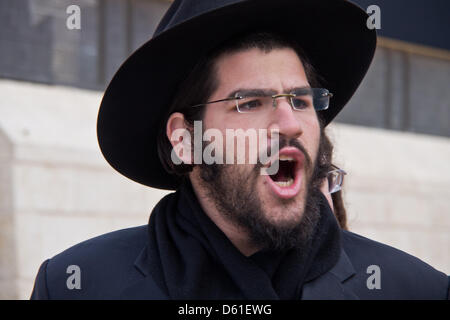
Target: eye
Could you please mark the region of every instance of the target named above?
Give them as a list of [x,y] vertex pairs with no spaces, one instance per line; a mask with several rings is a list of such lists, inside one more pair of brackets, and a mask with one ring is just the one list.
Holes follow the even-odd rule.
[[262,106],[263,104],[261,100],[259,99],[247,100],[249,99],[245,99],[242,101],[238,101],[238,107],[240,112],[251,112],[256,110]]
[[312,107],[312,100],[306,97],[294,97],[292,98],[291,99],[293,108],[296,110],[304,110],[309,108]]

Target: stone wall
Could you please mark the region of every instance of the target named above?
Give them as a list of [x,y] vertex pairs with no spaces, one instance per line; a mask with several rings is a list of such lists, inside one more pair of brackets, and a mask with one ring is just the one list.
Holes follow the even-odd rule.
[[76,243],[99,234],[127,227],[146,224],[151,209],[164,192],[150,189],[130,181],[114,171],[103,158],[98,147],[96,137],[96,118],[101,96],[99,92],[61,87],[0,80],[1,97],[0,106],[0,298],[29,298],[35,275],[41,262]]
[[441,137],[408,133],[340,124],[330,126],[329,134],[335,146],[336,152],[335,157],[337,165],[345,170],[348,174],[345,178],[343,195],[347,211],[350,230],[376,240],[393,246],[416,256],[440,270],[450,275],[450,204],[448,200],[450,196],[450,172],[448,162],[450,158],[450,139]]

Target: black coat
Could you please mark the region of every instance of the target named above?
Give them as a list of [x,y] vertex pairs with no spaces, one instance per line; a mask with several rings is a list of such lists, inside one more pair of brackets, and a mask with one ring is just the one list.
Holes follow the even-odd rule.
[[[113,232],[82,242],[43,262],[37,275],[31,299],[167,299],[166,295],[159,289],[147,271],[148,260],[146,248],[148,241],[147,225]],[[301,299],[449,299],[449,284],[450,278],[417,258],[391,247],[347,231],[342,231],[342,246],[340,258],[333,268],[318,278],[304,284]],[[80,289],[68,289],[67,280],[72,274],[66,270],[71,265],[77,265],[80,269]],[[368,282],[373,283],[370,278],[374,271],[367,267],[374,265],[379,267],[379,288],[368,289]]]

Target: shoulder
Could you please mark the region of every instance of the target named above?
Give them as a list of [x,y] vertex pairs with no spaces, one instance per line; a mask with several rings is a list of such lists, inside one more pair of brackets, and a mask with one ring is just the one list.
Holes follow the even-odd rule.
[[74,264],[79,263],[88,266],[106,266],[114,261],[114,265],[126,263],[130,259],[134,260],[145,245],[147,241],[147,225],[135,227],[119,230],[108,233],[89,239],[71,247],[62,252],[51,259],[48,267],[56,267],[60,265],[64,266],[69,263]]
[[[362,292],[364,297],[367,293],[371,297],[381,297],[385,299],[447,299],[449,292],[449,277],[418,258],[411,255],[405,252],[390,246],[364,237],[349,231],[343,231],[343,235],[342,240],[344,249],[355,269],[357,275],[348,281]],[[368,278],[376,273],[380,283],[380,288],[368,290],[367,285]],[[360,288],[356,285],[358,282]]]
[[[141,276],[134,266],[134,262],[145,247],[147,242],[147,225],[124,229],[108,233],[82,242],[70,248],[47,260],[42,264],[37,276],[32,298],[69,299],[114,299],[116,294],[127,284]],[[68,289],[68,282],[75,283],[78,281],[80,288]]]

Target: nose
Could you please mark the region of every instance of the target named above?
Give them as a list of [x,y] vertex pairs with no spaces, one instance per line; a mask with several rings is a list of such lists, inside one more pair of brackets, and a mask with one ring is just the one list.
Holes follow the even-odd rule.
[[303,132],[300,119],[295,113],[299,111],[294,111],[289,102],[287,97],[281,97],[276,99],[276,107],[271,111],[270,119],[269,132],[273,129],[278,131],[280,135],[284,135],[288,138],[296,138],[300,136]]

